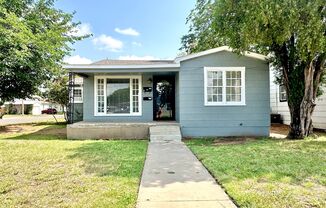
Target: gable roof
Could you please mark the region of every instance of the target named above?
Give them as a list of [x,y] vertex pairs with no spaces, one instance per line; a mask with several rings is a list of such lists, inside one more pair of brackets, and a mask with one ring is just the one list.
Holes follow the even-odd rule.
[[[101,69],[155,69],[174,69],[180,67],[180,62],[188,60],[195,58],[212,54],[224,51],[233,52],[232,48],[227,46],[224,46],[212,49],[211,49],[197,53],[186,55],[187,56],[178,57],[173,60],[116,60],[106,59],[102,60],[89,64],[71,64],[62,66],[66,69],[71,70],[78,70]],[[249,52],[245,52],[243,55],[247,57],[253,58],[261,60],[266,61],[268,57],[257,53]]]
[[[224,51],[231,52],[233,52],[233,49],[227,46],[223,46],[221,47],[220,47],[203,51],[201,52],[190,54],[185,56],[177,57],[175,60],[176,63],[179,63],[183,61],[188,60],[199,57],[207,55]],[[247,57],[253,58],[265,61],[267,61],[267,59],[268,57],[257,53],[249,52],[245,52],[245,53],[241,55],[243,55]]]

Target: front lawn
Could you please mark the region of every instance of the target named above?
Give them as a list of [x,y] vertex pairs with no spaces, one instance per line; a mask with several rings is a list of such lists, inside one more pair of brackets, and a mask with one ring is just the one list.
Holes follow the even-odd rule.
[[220,140],[208,139],[201,140],[197,139],[190,140],[186,142],[190,148],[226,190],[239,206],[246,207],[326,207],[326,138],[321,136],[317,139],[308,139],[301,141],[296,141],[267,139],[253,140],[241,142],[237,141],[233,142]]
[[13,133],[7,132],[3,127],[0,131],[0,207],[121,207],[134,207],[136,203],[138,187],[144,162],[147,145],[147,141],[73,141],[65,139],[65,125],[23,125],[16,128],[21,132]]

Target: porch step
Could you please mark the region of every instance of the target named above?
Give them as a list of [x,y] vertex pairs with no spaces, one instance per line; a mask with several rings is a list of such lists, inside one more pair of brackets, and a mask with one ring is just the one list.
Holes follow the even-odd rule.
[[154,126],[150,127],[150,141],[153,142],[171,142],[169,141],[177,142],[181,142],[182,137],[181,134],[180,127],[178,126],[166,125],[164,126]]

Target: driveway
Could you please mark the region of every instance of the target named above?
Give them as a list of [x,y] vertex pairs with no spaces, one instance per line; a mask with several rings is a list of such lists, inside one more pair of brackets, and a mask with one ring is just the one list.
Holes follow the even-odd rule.
[[[43,122],[47,122],[52,121],[50,122],[55,122],[55,120],[52,115],[40,115],[36,116],[28,115],[6,115],[2,118],[4,119],[0,119],[0,126],[3,126],[17,124],[36,123]],[[62,121],[63,117],[64,119],[63,115],[55,115],[55,116],[57,119]]]

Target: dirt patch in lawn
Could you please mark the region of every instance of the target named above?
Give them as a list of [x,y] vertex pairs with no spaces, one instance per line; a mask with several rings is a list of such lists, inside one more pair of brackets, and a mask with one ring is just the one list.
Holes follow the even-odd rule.
[[[288,125],[282,124],[272,124],[270,128],[270,131],[271,137],[276,137],[283,136],[284,139],[287,135],[290,129]],[[321,129],[314,129],[314,131],[313,132],[315,137],[322,136],[326,136],[326,134],[325,130]]]
[[289,126],[284,124],[272,124],[270,128],[270,133],[273,134],[281,134],[286,136],[288,134],[289,130]]
[[213,145],[217,145],[215,146],[222,145],[228,145],[243,144],[247,142],[257,140],[257,138],[253,137],[228,137],[224,138],[219,138],[214,140],[212,144]]

